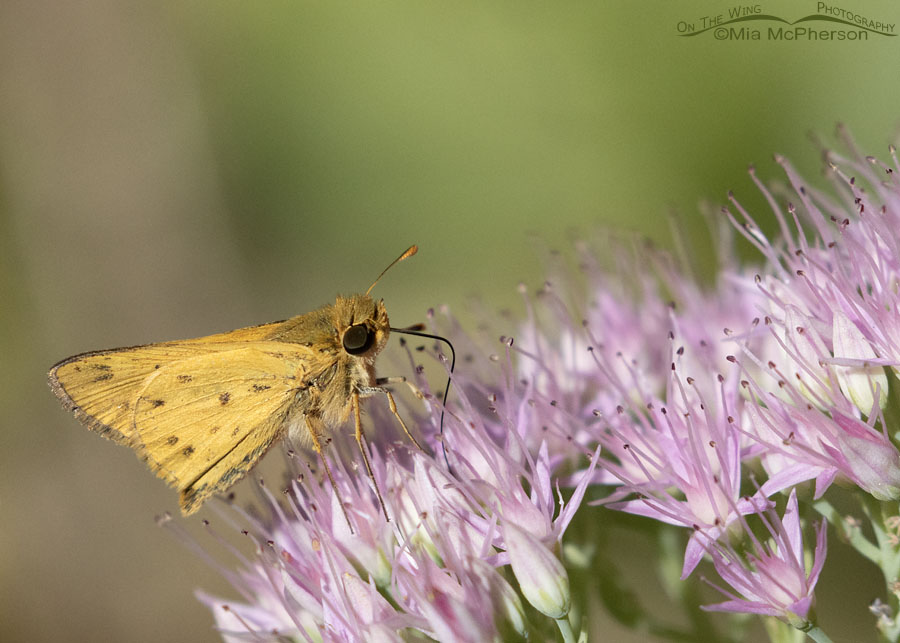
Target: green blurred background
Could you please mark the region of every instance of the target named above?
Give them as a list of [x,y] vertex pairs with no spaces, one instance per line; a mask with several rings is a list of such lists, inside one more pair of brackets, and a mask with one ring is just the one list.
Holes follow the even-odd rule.
[[[385,265],[411,243],[419,243],[420,255],[393,270],[377,289],[397,325],[422,320],[428,307],[446,303],[460,310],[477,293],[493,308],[516,304],[515,284],[542,280],[532,236],[559,247],[572,232],[605,225],[639,232],[671,247],[668,212],[680,212],[677,224],[701,252],[706,244],[698,202],[719,203],[729,188],[758,213],[765,210],[745,171],[752,161],[765,179],[779,176],[771,154],[786,153],[810,178],[820,175],[820,155],[807,136],[814,131],[829,141],[837,121],[846,122],[864,151],[884,156],[898,125],[900,39],[874,36],[867,42],[719,42],[710,35],[679,38],[675,25],[726,9],[717,2],[478,3],[166,2],[8,0],[0,6],[0,396],[0,641],[74,640],[214,641],[210,614],[192,598],[193,588],[228,592],[220,578],[153,522],[154,513],[175,509],[175,496],[128,451],[89,433],[59,407],[44,383],[46,370],[56,360],[86,350],[196,336],[291,316],[368,285]],[[865,606],[879,589],[875,575],[858,571],[824,578],[837,588],[819,600],[833,607],[853,595],[852,616],[866,623]],[[888,0],[846,7],[874,19],[900,24],[900,5]],[[761,4],[763,12],[793,20],[816,11],[815,1]],[[870,634],[836,618],[832,634],[847,640],[875,640]],[[629,640],[612,626],[610,640]],[[713,264],[699,252],[701,270]]]

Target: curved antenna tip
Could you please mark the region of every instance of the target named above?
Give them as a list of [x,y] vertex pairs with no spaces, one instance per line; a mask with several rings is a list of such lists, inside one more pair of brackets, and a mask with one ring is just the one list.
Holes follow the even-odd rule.
[[414,244],[406,250],[389,265],[381,273],[367,290],[365,294],[368,295],[384,274],[397,263],[416,254],[418,250],[418,246]]

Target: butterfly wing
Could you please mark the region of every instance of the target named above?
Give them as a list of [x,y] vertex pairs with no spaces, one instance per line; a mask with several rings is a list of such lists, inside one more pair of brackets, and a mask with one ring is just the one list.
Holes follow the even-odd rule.
[[239,342],[229,342],[223,335],[184,342],[176,342],[81,355],[62,362],[51,370],[51,388],[91,429],[134,448],[158,475],[180,491],[181,511],[192,514],[209,495],[223,491],[243,477],[283,431],[284,421],[292,406],[298,402],[307,376],[311,349],[302,345],[242,338]]

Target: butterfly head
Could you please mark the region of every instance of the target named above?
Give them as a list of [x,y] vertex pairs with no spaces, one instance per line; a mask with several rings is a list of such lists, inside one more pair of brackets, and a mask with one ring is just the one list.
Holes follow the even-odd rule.
[[347,354],[355,357],[373,359],[385,347],[389,334],[389,320],[384,304],[382,300],[375,301],[369,295],[357,295],[350,298],[339,298],[336,304],[339,318],[341,322],[338,326],[339,337],[342,349]]

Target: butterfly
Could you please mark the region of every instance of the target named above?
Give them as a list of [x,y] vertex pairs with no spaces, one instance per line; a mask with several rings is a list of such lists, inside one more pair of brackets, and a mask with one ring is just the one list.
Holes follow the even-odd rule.
[[360,399],[385,394],[391,411],[413,444],[424,452],[399,415],[393,395],[384,384],[405,382],[405,378],[377,378],[374,364],[393,331],[446,340],[414,328],[391,328],[384,303],[368,294],[390,267],[418,252],[414,244],[391,263],[365,293],[336,299],[334,303],[286,320],[198,338],[83,353],[58,362],[49,372],[49,386],[65,407],[93,432],[132,448],[153,472],[179,491],[179,505],[184,515],[194,514],[209,497],[225,491],[246,475],[273,444],[288,435],[294,444],[310,447],[320,456],[334,491],[338,492],[323,452],[332,431],[353,416],[355,436],[386,519],[387,511],[370,466],[360,414]]

